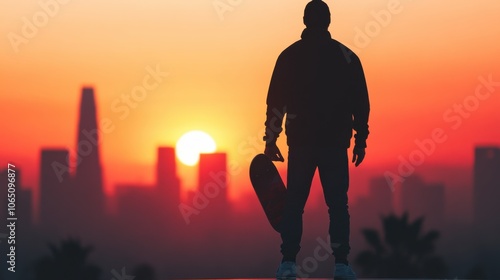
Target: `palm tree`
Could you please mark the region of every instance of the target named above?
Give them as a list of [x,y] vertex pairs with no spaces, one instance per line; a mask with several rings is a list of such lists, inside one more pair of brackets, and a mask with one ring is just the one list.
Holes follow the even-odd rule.
[[100,280],[101,268],[87,262],[89,255],[93,248],[89,246],[82,246],[79,240],[70,238],[62,241],[59,247],[51,243],[48,244],[51,254],[52,255],[43,257],[36,262],[35,267],[35,280]]
[[135,276],[134,280],[154,280],[155,278],[155,271],[153,267],[151,265],[147,264],[144,263],[144,264],[137,265],[134,270],[133,275],[135,275]]
[[421,277],[432,278],[441,278],[446,277],[447,269],[445,262],[442,258],[434,254],[436,241],[439,237],[439,232],[432,230],[426,233],[422,233],[423,216],[410,223],[408,220],[408,214],[404,213],[400,218],[393,214],[382,217],[383,235],[383,240],[378,232],[373,229],[363,229],[362,233],[371,248],[360,252],[354,262],[359,265],[366,277],[387,278],[417,278]]

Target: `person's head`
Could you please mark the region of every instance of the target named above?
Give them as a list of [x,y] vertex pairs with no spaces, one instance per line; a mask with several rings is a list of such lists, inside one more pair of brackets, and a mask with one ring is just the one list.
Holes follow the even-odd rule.
[[321,0],[312,0],[305,6],[303,21],[307,28],[327,29],[330,23],[330,12],[329,8],[327,4]]

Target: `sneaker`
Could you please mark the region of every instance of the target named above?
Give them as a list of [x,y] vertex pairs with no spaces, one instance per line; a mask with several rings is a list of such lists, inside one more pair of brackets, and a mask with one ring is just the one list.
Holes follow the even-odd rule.
[[334,275],[334,280],[356,280],[356,274],[355,274],[350,266],[342,263],[337,263],[335,264]]
[[280,265],[276,273],[276,279],[279,280],[295,280],[297,275],[296,264],[295,262],[287,261],[280,263]]

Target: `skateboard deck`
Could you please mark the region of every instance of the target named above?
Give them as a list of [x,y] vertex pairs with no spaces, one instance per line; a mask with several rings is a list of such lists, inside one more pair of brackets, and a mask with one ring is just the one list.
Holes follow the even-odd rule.
[[281,221],[285,203],[286,187],[274,163],[264,154],[257,154],[252,160],[250,165],[249,172],[251,183],[268,220],[275,231],[276,230],[279,234],[279,225]]

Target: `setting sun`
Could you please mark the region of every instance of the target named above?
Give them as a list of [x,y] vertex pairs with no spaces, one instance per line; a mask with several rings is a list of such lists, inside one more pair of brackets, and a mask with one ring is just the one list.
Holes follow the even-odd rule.
[[199,162],[199,153],[211,153],[216,150],[216,146],[215,142],[211,136],[203,131],[194,130],[188,132],[184,134],[179,139],[176,144],[176,155],[179,160],[184,164],[189,166],[193,166]]

